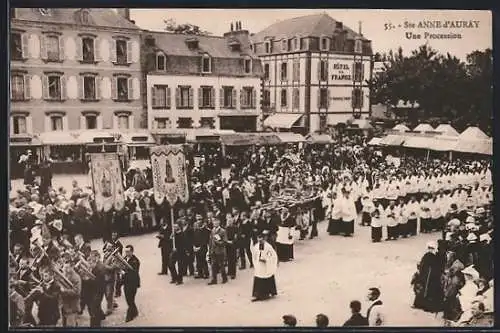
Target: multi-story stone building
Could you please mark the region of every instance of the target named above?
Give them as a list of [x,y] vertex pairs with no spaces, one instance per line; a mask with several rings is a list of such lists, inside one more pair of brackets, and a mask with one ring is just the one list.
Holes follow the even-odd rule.
[[372,66],[372,51],[371,42],[362,35],[361,30],[357,33],[325,14],[320,14],[294,18],[276,23],[251,37],[254,51],[260,58],[263,64],[264,77],[263,90],[263,111],[266,116],[263,126],[284,130],[306,133],[324,130],[328,127],[340,123],[344,123],[351,118],[360,119],[370,114],[370,94],[368,82],[371,78]]
[[255,56],[250,47],[249,32],[241,29],[239,21],[234,27],[231,23],[231,30],[222,37],[212,36],[202,36],[144,31],[142,45],[143,64],[145,79],[145,105],[148,117],[148,128],[156,135],[167,132],[171,129],[210,128],[220,130],[250,131],[254,132],[260,128],[260,102],[262,70],[260,60]]
[[10,128],[11,146],[20,146],[34,145],[42,141],[45,147],[43,154],[59,160],[83,158],[82,142],[79,130],[111,130],[118,131],[139,128],[142,109],[140,86],[141,71],[140,60],[140,29],[129,20],[128,10],[73,8],[16,8],[11,10],[10,58],[11,70],[10,93],[11,97]]

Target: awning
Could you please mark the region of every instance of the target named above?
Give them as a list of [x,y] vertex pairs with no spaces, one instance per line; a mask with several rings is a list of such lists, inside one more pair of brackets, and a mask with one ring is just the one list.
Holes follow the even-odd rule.
[[140,170],[144,170],[151,167],[150,161],[148,160],[132,160],[130,161],[129,162],[129,166],[128,170],[135,169],[139,168]]
[[469,141],[459,140],[453,148],[452,150],[456,152],[469,153],[473,153],[487,155],[493,155],[493,147],[492,140],[481,140]]
[[411,130],[406,126],[403,124],[399,124],[397,125],[392,128],[392,130],[400,132],[407,132]]
[[375,146],[380,145],[380,144],[382,140],[382,138],[375,137],[371,139],[368,143],[368,145],[372,145]]
[[412,137],[407,137],[404,141],[403,146],[409,148],[430,149],[430,148],[435,140],[434,138],[425,137],[411,136]]
[[49,132],[42,132],[39,136],[40,140],[43,145],[52,145],[56,146],[69,145],[84,145],[83,141],[81,141],[79,132],[55,131]]
[[221,135],[220,139],[222,143],[223,144],[227,146],[249,146],[259,144],[259,140],[257,136],[250,134],[229,134],[227,135]]
[[400,146],[404,143],[405,139],[405,137],[403,136],[390,134],[383,138],[380,143],[381,145],[390,146]]
[[289,129],[297,122],[298,122],[302,115],[303,114],[275,114],[270,116],[264,120],[264,127],[278,128],[282,128]]
[[369,120],[365,119],[356,119],[354,120],[353,120],[349,128],[350,129],[358,129],[365,130],[374,128],[371,125]]
[[439,136],[432,139],[434,139],[431,143],[429,149],[436,151],[451,151],[456,144],[458,138],[454,137]]
[[120,141],[123,143],[127,144],[129,146],[145,146],[155,144],[155,140],[149,132],[141,131],[143,132],[132,132],[120,133],[121,137]]
[[326,134],[309,134],[305,139],[307,143],[314,144],[326,144],[333,143],[333,141],[330,135]]
[[435,131],[447,136],[459,136],[459,133],[449,124],[440,124],[435,130]]
[[258,140],[258,144],[263,145],[278,145],[282,143],[282,142],[278,136],[273,133],[258,133],[260,134],[256,135]]
[[305,140],[305,138],[301,135],[297,133],[287,132],[282,132],[278,133],[275,133],[275,135],[279,138],[282,143],[295,143],[304,142]]
[[29,135],[13,135],[15,136],[10,136],[9,145],[10,146],[40,146],[43,144],[42,143],[38,137],[33,137]]
[[120,132],[112,133],[111,131],[97,130],[87,130],[85,131],[75,132],[75,135],[78,135],[78,140],[83,144],[103,143],[103,141],[111,143],[118,140],[122,135]]
[[468,141],[485,140],[489,139],[488,135],[487,135],[477,127],[469,127],[463,132],[459,135],[459,139],[461,140]]

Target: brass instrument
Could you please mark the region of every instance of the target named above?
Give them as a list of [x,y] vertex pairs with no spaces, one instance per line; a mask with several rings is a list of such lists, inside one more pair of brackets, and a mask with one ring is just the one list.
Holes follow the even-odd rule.
[[106,262],[107,264],[116,266],[120,269],[124,271],[130,270],[132,271],[135,269],[118,253],[119,249],[120,248],[117,248],[107,257]]
[[20,266],[19,265],[16,260],[13,254],[9,250],[9,259],[11,267],[15,267],[16,269]]
[[94,280],[96,277],[92,272],[91,266],[90,265],[85,259],[83,254],[79,251],[77,251],[78,260],[74,267],[76,272],[81,276],[83,280]]

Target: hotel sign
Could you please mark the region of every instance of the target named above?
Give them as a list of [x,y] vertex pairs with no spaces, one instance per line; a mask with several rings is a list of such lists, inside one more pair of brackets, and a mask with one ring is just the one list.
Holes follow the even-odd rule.
[[334,81],[352,81],[352,63],[334,62],[332,66],[332,69],[331,74],[332,72],[331,79]]

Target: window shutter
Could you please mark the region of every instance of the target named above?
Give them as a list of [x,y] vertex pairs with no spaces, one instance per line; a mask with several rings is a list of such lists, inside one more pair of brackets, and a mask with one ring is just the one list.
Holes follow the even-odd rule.
[[169,108],[171,107],[171,89],[172,88],[168,87],[166,89],[166,107]]
[[210,105],[212,108],[215,107],[215,97],[216,99],[215,92],[215,88],[212,87],[211,90],[210,101]]
[[31,99],[31,76],[29,75],[24,75],[24,99],[27,100]]
[[112,62],[116,62],[117,58],[116,49],[116,40],[112,39],[110,45],[110,61]]
[[40,55],[41,59],[45,59],[44,60],[48,58],[47,51],[47,40],[46,36],[42,35],[40,38]]
[[364,80],[365,66],[365,65],[366,64],[362,64],[361,67],[361,82],[365,81]]
[[240,108],[242,108],[247,107],[245,99],[245,92],[242,88],[240,91]]
[[65,115],[63,116],[62,117],[62,130],[66,131],[69,130],[68,119],[69,118]]
[[46,99],[50,98],[49,97],[49,83],[48,76],[44,75],[42,81],[43,98]]
[[99,76],[97,76],[94,78],[95,92],[95,96],[96,100],[100,100],[100,88],[102,80],[103,79]]
[[193,102],[194,94],[194,90],[193,88],[189,88],[189,102],[188,106],[191,108],[193,108]]
[[76,56],[76,60],[82,61],[83,59],[83,42],[82,38],[77,38]]
[[66,98],[67,92],[66,83],[66,79],[64,75],[63,74],[60,78],[60,82],[61,96],[61,100],[65,100],[67,97]]
[[157,102],[156,89],[153,85],[153,87],[151,87],[151,99],[152,107],[156,107],[158,103]]
[[97,129],[102,129],[103,127],[103,120],[101,115],[98,115],[97,118],[97,122],[96,120]]
[[94,50],[94,57],[96,62],[102,61],[101,56],[100,47],[101,39],[97,38],[93,40]]
[[356,63],[354,63],[352,69],[352,77],[353,81],[356,81],[357,77],[356,79]]
[[362,109],[364,105],[364,91],[360,89],[360,99],[359,106],[360,104],[360,109]]
[[33,124],[32,117],[30,116],[28,116],[24,119],[26,119],[26,132],[29,133],[33,133]]
[[254,89],[252,89],[252,99],[251,106],[252,108],[256,108],[256,90]]
[[85,93],[84,78],[83,76],[79,76],[78,79],[77,87],[78,93],[78,99],[82,99],[85,98]]
[[353,89],[351,96],[351,105],[354,110],[356,104],[355,103],[355,99],[356,95],[355,93],[355,89]]
[[318,63],[317,76],[318,74],[318,81],[321,81],[322,80],[321,73],[322,64],[322,60],[321,59]]
[[64,37],[59,37],[59,60],[61,60],[61,61],[65,59],[65,41]]
[[128,123],[129,121],[128,128],[129,129],[134,129],[135,127],[135,119],[134,115],[130,115],[128,118]]
[[117,77],[113,77],[112,79],[111,92],[112,99],[116,100],[118,98],[117,83]]
[[329,80],[328,79],[329,74],[328,71],[328,61],[325,61],[323,66],[324,66],[325,77],[325,81]]
[[85,128],[86,130],[86,117],[84,116],[80,116],[80,129],[84,130]]
[[113,115],[113,129],[118,129],[119,126],[118,121],[119,120],[117,115],[115,115],[117,114]]
[[201,108],[203,105],[203,93],[202,88],[198,88],[198,108]]
[[321,108],[321,89],[322,88],[318,89],[317,100],[317,107],[318,109]]
[[180,89],[178,86],[176,89],[176,106],[177,108],[181,107],[181,102]]
[[127,41],[126,43],[127,53],[127,63],[132,63],[133,61],[133,55],[132,51],[133,51],[132,47],[132,43],[131,41]]
[[329,110],[330,107],[330,100],[331,102],[330,95],[330,89],[327,88],[327,101],[326,105]]
[[237,106],[237,91],[234,87],[232,90],[232,97],[231,104],[232,102],[231,106],[232,108],[236,108]]
[[134,96],[133,83],[132,78],[128,78],[127,80],[128,88],[128,98],[129,100],[133,100]]
[[21,40],[22,48],[22,56],[23,58],[27,58],[30,56],[29,47],[29,35],[25,34],[22,34]]
[[224,108],[224,90],[225,89],[221,88],[219,90],[219,107],[220,109]]

